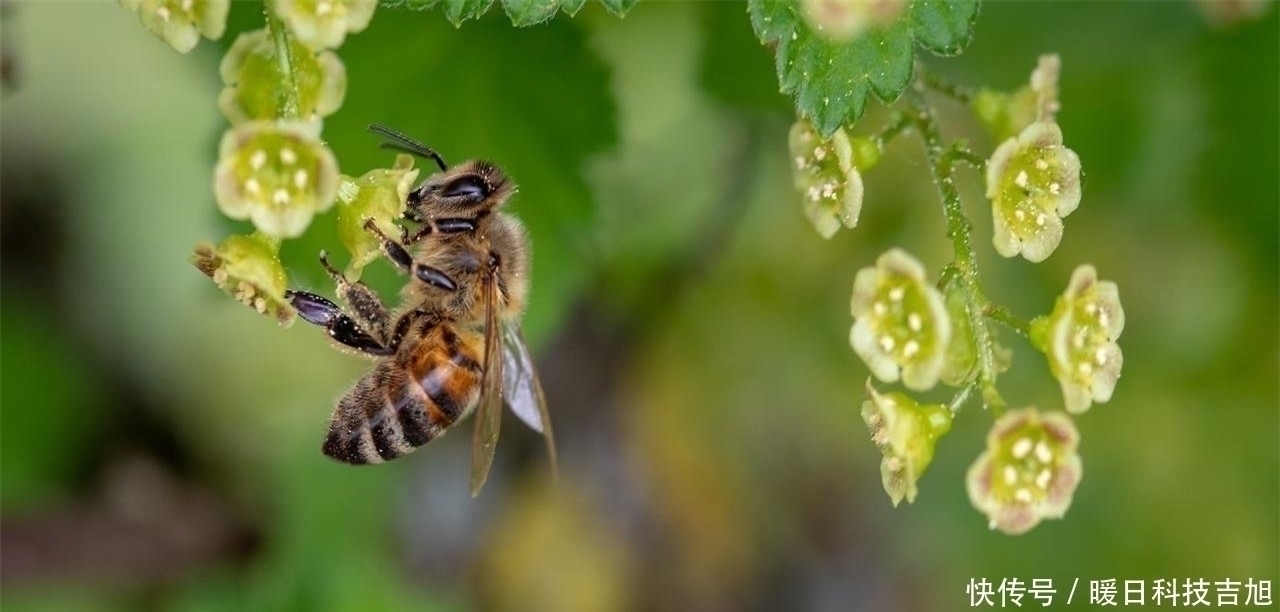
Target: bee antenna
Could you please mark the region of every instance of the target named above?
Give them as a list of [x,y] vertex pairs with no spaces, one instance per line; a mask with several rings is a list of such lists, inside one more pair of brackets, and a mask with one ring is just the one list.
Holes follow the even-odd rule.
[[370,124],[368,128],[370,132],[376,133],[390,140],[381,144],[380,147],[406,152],[419,157],[432,159],[442,171],[447,169],[447,165],[440,155],[430,148],[400,132],[380,124]]

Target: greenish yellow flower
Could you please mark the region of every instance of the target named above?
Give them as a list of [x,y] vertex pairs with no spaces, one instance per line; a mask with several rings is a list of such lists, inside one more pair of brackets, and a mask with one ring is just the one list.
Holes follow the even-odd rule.
[[[219,108],[234,125],[253,120],[272,120],[293,113],[302,118],[313,120],[330,115],[342,105],[347,83],[345,68],[337,55],[329,51],[315,52],[294,40],[290,42],[290,75],[283,75],[274,45],[265,30],[261,29],[241,34],[224,57],[219,68],[224,87],[219,97]],[[290,81],[296,86],[296,108],[285,109],[287,97],[283,89]]]
[[806,215],[822,237],[830,239],[842,225],[849,228],[856,227],[863,200],[863,183],[859,171],[853,164],[853,146],[843,129],[838,129],[829,140],[824,141],[808,121],[796,121],[790,131],[789,146],[794,165],[793,176],[795,186],[801,192]]
[[377,0],[275,0],[274,5],[277,12],[293,34],[304,44],[316,50],[340,47],[347,34],[360,32],[367,27],[377,6]]
[[837,43],[849,43],[869,30],[887,26],[895,22],[904,14],[907,4],[906,0],[800,0],[800,12],[810,29],[830,42]]
[[1069,417],[1062,413],[1040,413],[1034,407],[1009,412],[996,421],[988,435],[986,449],[969,469],[966,480],[968,495],[973,506],[988,517],[990,527],[1011,535],[1024,534],[1044,519],[1060,519],[1069,508],[1074,492],[1082,477],[1082,463],[1077,452],[1079,435]]
[[317,124],[298,121],[270,123],[258,121],[243,124],[228,131],[221,141],[219,160],[215,169],[215,195],[221,211],[232,219],[251,219],[260,231],[277,238],[294,238],[304,233],[315,214],[326,210],[334,203],[338,182],[338,167],[332,152],[320,142]]
[[871,433],[872,441],[882,453],[881,473],[883,486],[895,507],[904,499],[909,503],[914,502],[918,492],[917,483],[932,460],[937,439],[950,430],[953,415],[947,408],[936,404],[922,405],[903,393],[879,394],[868,380],[867,389],[870,399],[863,403],[861,414]]
[[1105,403],[1111,398],[1121,373],[1123,355],[1117,341],[1123,331],[1125,319],[1116,283],[1109,281],[1099,281],[1094,266],[1082,264],[1073,273],[1066,292],[1059,297],[1051,314],[1032,321],[1030,338],[1033,344],[1047,356],[1051,371],[1060,383],[1067,412],[1082,413],[1088,410],[1094,402]]
[[337,205],[339,238],[352,256],[348,277],[358,278],[359,270],[380,256],[381,248],[377,239],[364,226],[366,219],[372,219],[385,234],[393,236],[399,229],[395,222],[404,214],[408,195],[419,172],[413,165],[413,158],[407,155],[399,155],[391,169],[374,169],[357,178],[342,175],[340,179]]
[[913,390],[928,390],[935,385],[942,370],[952,332],[951,322],[940,292],[926,280],[923,265],[907,252],[895,248],[881,255],[875,266],[862,269],[856,275],[851,302],[851,313],[855,320],[850,337],[852,347],[868,366],[874,376],[883,382],[895,382],[901,377],[904,385]]
[[137,12],[144,27],[179,52],[187,53],[196,45],[201,35],[210,40],[219,39],[224,32],[230,0],[121,0],[121,4],[130,10]]
[[261,313],[276,318],[280,324],[286,326],[291,324],[296,314],[295,308],[284,298],[287,285],[286,275],[277,254],[277,245],[272,238],[256,235],[231,235],[216,247],[209,243],[202,243],[196,246],[192,261],[200,271],[211,278],[221,288],[239,301]]
[[997,252],[1006,258],[1020,255],[1032,262],[1042,262],[1058,247],[1063,235],[1063,218],[1075,211],[1081,199],[1080,161],[1075,153],[1064,146],[1060,129],[1055,123],[1032,123],[1018,137],[1007,140],[996,149],[987,165],[986,194],[991,202],[994,228],[993,243]]

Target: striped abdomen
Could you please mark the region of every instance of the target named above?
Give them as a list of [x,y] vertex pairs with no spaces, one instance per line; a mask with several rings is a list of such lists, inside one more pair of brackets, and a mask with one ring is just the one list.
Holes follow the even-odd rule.
[[447,428],[467,415],[479,401],[483,337],[478,334],[465,332],[446,322],[431,326],[417,343],[394,357],[378,364],[373,371],[361,378],[339,402],[333,414],[323,451],[328,456],[352,464],[380,463],[408,453],[437,437]]

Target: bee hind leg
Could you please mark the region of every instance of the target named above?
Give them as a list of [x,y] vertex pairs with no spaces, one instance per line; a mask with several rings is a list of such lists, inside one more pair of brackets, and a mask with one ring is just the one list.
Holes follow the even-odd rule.
[[326,329],[331,338],[341,344],[371,355],[384,356],[394,354],[394,348],[387,346],[364,330],[349,316],[342,311],[336,304],[321,296],[307,292],[288,290],[285,296],[297,310],[299,315],[303,320]]
[[351,315],[360,326],[379,339],[386,341],[390,316],[388,310],[378,294],[362,282],[351,282],[328,261],[326,253],[322,251],[320,257],[320,263],[335,284],[338,296],[347,304],[352,311]]

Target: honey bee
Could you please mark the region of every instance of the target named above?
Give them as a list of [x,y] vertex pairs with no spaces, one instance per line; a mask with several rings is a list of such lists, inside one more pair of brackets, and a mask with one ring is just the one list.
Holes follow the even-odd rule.
[[325,455],[352,464],[380,463],[400,457],[431,441],[475,411],[470,490],[477,496],[489,473],[498,439],[504,400],[524,423],[544,436],[553,472],[556,464],[555,447],[545,399],[519,326],[528,291],[529,253],[527,232],[516,218],[498,210],[517,189],[501,170],[489,162],[471,161],[450,167],[430,148],[378,124],[370,129],[391,139],[386,145],[434,160],[440,169],[409,194],[405,218],[420,225],[413,233],[402,226],[399,240],[389,237],[369,218],[363,226],[378,238],[384,255],[411,278],[402,291],[402,306],[392,312],[368,285],[347,280],[321,252],[320,262],[337,287],[337,295],[350,307],[348,312],[324,297],[304,291],[289,291],[286,295],[304,321],[326,328],[330,337],[341,346],[378,358],[376,365],[337,402],[322,449]]

